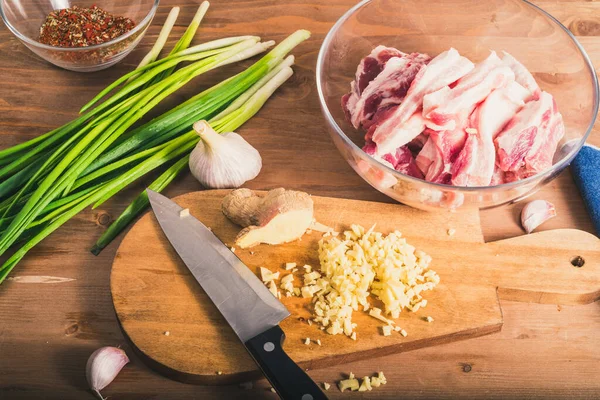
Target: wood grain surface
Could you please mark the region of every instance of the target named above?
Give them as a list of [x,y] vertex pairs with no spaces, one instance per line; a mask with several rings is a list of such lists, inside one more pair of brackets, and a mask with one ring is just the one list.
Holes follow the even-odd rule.
[[[113,309],[109,287],[110,266],[119,242],[114,243],[97,258],[87,252],[107,225],[151,179],[146,177],[98,209],[84,211],[33,250],[14,272],[13,276],[50,276],[72,279],[49,284],[8,281],[0,287],[0,399],[91,399],[85,379],[85,364],[89,354],[102,345],[124,345],[133,360],[102,394],[114,399],[276,399],[265,380],[256,381],[250,391],[235,386],[209,387],[181,384],[150,371],[127,346]],[[600,304],[578,306],[527,304],[502,300],[504,327],[500,333],[472,340],[309,371],[314,380],[333,382],[351,371],[361,377],[383,369],[390,383],[374,392],[348,395],[330,389],[330,398],[480,398],[594,398],[600,393]],[[296,50],[295,75],[240,132],[260,151],[265,165],[259,177],[247,186],[263,190],[285,185],[321,196],[392,202],[358,178],[334,148],[319,109],[314,79],[314,68],[319,47],[330,26],[355,2],[348,0],[259,0],[214,0],[196,42],[237,34],[258,34],[277,41],[297,28],[311,29],[313,36]],[[44,62],[24,47],[4,26],[0,26],[0,142],[2,149],[36,136],[75,118],[80,106],[113,80],[132,69],[150,48],[171,6],[182,5],[182,12],[169,45],[184,31],[200,1],[163,0],[152,27],[138,48],[116,67],[90,75],[60,70]],[[576,34],[597,69],[600,64],[600,2],[577,0],[534,0]],[[572,228],[593,231],[569,172],[565,172],[533,197],[553,201],[559,214],[540,229]],[[480,213],[486,242],[521,235],[518,218],[522,203]],[[215,79],[223,78],[243,68],[247,63],[202,77],[159,106],[163,111],[199,92]],[[178,180],[165,193],[170,197],[201,189],[189,175]],[[600,146],[597,123],[589,141]],[[464,13],[472,3],[465,0]]]
[[[310,299],[281,296],[281,300],[292,314],[280,324],[286,335],[285,350],[301,367],[314,369],[473,338],[499,331],[503,322],[499,298],[539,303],[564,304],[588,304],[600,298],[600,239],[586,232],[572,229],[553,230],[484,244],[477,212],[451,213],[430,213],[399,205],[313,196],[316,220],[340,232],[357,223],[367,228],[376,224],[376,230],[386,234],[399,229],[410,244],[432,256],[431,268],[439,274],[441,281],[435,290],[423,293],[429,304],[416,312],[403,312],[396,323],[410,334],[406,338],[395,332],[386,338],[380,331],[382,323],[362,312],[354,312],[352,321],[357,323],[358,340],[354,341],[343,335],[332,336],[305,322],[311,315]],[[153,213],[147,213],[127,234],[116,253],[111,275],[111,291],[117,316],[126,335],[157,371],[182,381],[204,384],[238,383],[261,374],[239,340],[178,256],[163,233]],[[235,253],[257,276],[261,266],[286,276],[283,266],[286,262],[296,262],[300,268],[295,275],[296,287],[302,283],[303,265],[308,264],[318,270],[318,242],[323,234],[313,231],[298,241],[278,246],[261,245],[246,249],[236,249]],[[232,247],[240,229],[221,213],[221,203],[228,190],[194,192],[176,197],[175,201],[210,228],[221,241]],[[577,255],[586,261],[582,268],[575,268],[570,262]],[[446,233],[450,226],[458,232],[451,236]],[[303,343],[306,337],[311,338],[310,346]],[[430,323],[424,320],[428,315],[435,320]]]

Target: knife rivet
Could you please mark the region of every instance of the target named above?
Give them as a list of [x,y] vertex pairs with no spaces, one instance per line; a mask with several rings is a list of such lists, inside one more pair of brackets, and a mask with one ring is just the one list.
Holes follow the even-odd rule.
[[313,396],[309,394],[304,394],[301,398],[301,400],[313,400]]
[[263,347],[266,352],[270,352],[274,350],[275,349],[275,345],[271,342],[266,342]]
[[571,260],[571,264],[575,267],[580,268],[584,266],[585,262],[585,260],[580,256],[576,256]]

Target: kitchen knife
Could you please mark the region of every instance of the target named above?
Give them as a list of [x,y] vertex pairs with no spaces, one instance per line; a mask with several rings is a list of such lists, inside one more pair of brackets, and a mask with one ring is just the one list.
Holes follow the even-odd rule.
[[327,398],[315,383],[285,352],[282,345],[286,336],[278,324],[291,314],[284,306],[266,287],[250,269],[205,226],[193,216],[182,214],[183,208],[167,198],[147,188],[151,206],[164,233],[182,260],[227,321],[282,399],[287,400],[318,400]]

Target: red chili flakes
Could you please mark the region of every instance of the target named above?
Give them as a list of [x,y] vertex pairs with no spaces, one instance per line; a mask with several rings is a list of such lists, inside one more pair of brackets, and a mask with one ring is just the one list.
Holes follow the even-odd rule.
[[40,28],[40,34],[39,41],[44,44],[57,47],[83,47],[100,44],[116,38],[126,33],[135,27],[135,23],[129,18],[113,15],[94,5],[90,8],[82,8],[75,6],[66,9],[54,10],[47,16],[45,21]]

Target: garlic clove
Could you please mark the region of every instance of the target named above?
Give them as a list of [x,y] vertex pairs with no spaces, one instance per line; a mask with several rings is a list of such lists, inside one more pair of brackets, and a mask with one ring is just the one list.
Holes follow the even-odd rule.
[[126,354],[122,349],[114,347],[106,346],[95,351],[89,358],[86,367],[86,378],[91,389],[98,395],[100,399],[103,399],[100,391],[110,384],[129,361],[129,359]]
[[259,173],[262,167],[262,159],[257,150],[235,132],[220,134],[214,131],[206,121],[199,121],[194,124],[194,129],[201,139],[191,154],[189,164],[192,174],[204,187],[217,189],[232,188],[237,188],[247,181],[255,178]]
[[530,233],[544,222],[556,216],[556,210],[553,204],[544,200],[534,200],[525,205],[521,212],[521,223],[523,227],[528,234]]

